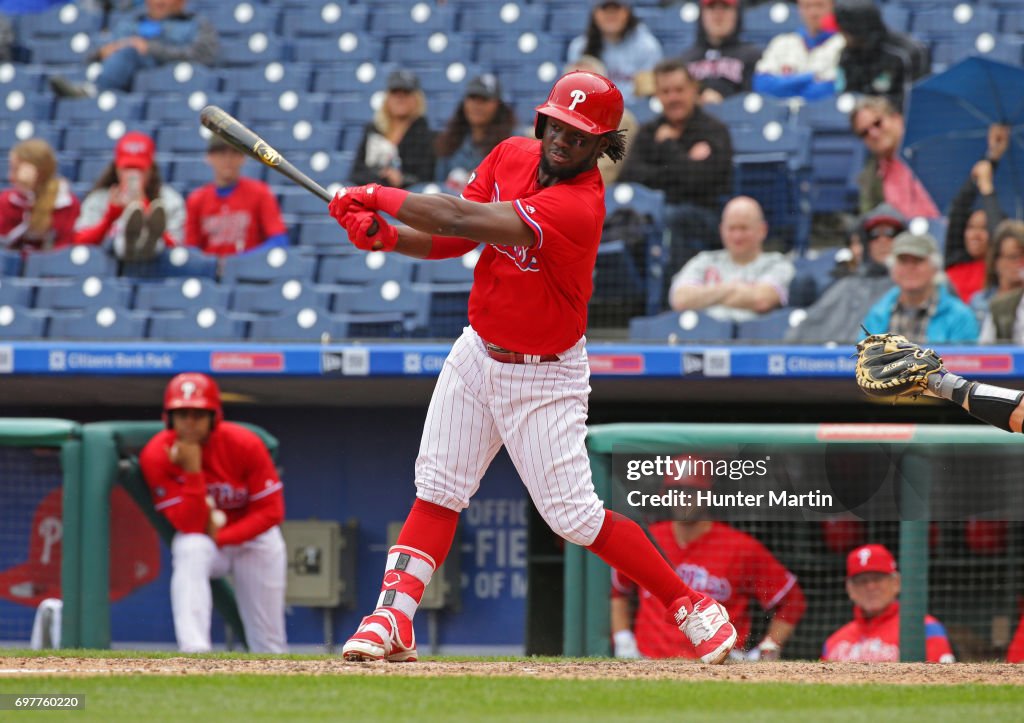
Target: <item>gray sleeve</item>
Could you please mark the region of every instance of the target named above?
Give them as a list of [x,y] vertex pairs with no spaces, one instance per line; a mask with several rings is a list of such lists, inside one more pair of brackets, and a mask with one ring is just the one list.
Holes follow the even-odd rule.
[[107,212],[109,194],[109,190],[95,190],[88,193],[82,203],[79,215],[75,223],[75,229],[79,230],[92,227],[99,223]]
[[791,262],[780,254],[761,276],[758,282],[771,284],[777,291],[779,295],[781,305],[786,306],[788,302],[788,291],[790,283],[795,274],[795,268]]
[[197,38],[189,45],[172,45],[155,40],[149,41],[149,53],[157,62],[162,63],[186,61],[198,63],[205,65],[213,65],[217,58],[218,46],[218,35],[216,30],[206,17],[197,17]]
[[683,266],[681,270],[674,275],[670,290],[670,297],[678,287],[686,285],[702,285],[708,268],[711,264],[711,254],[708,252],[700,252]]

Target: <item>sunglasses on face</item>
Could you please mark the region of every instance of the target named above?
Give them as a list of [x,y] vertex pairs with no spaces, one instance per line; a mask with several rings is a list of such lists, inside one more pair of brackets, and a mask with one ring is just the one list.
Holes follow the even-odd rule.
[[866,127],[857,131],[856,133],[858,137],[862,139],[866,138],[872,129],[879,129],[883,122],[883,117],[880,116],[873,122]]
[[894,238],[898,232],[895,228],[886,226],[880,226],[872,229],[867,233],[868,239],[873,240],[884,237],[887,238]]
[[615,2],[607,2],[597,6],[598,9],[607,11],[612,10],[616,10],[620,9],[624,7],[621,3]]

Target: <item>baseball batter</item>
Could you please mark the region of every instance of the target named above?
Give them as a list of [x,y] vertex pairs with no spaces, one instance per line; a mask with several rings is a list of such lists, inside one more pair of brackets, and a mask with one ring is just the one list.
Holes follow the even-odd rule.
[[266,447],[254,432],[224,420],[219,389],[209,376],[189,372],[174,377],[165,389],[163,418],[168,427],[154,436],[140,453],[140,463],[156,507],[176,530],[171,547],[172,558],[171,599],[177,641],[181,652],[203,652],[211,650],[210,630],[213,605],[209,579],[231,575],[250,652],[287,653],[285,627],[286,548],[279,526],[284,517],[283,487]]
[[[450,550],[459,514],[470,502],[488,465],[503,443],[539,512],[551,528],[568,541],[584,546],[657,597],[706,663],[722,662],[737,637],[724,606],[688,587],[666,563],[635,522],[605,509],[593,488],[585,443],[589,374],[584,335],[594,266],[604,218],[604,186],[595,164],[603,153],[618,162],[624,154],[624,136],[617,131],[623,110],[622,94],[607,78],[588,72],[571,72],[556,81],[546,102],[537,108],[534,140],[511,138],[498,145],[479,165],[461,197],[415,194],[374,184],[346,189],[331,202],[330,211],[359,249],[394,251],[417,258],[437,259],[461,256],[482,243],[487,245],[477,264],[469,304],[470,325],[454,345],[438,380],[428,411],[415,469],[416,499],[395,546],[389,551],[378,604],[342,649],[346,660],[415,661],[417,654],[412,621],[427,582]],[[395,228],[375,212],[384,211],[408,226]],[[380,231],[366,235],[375,222]]]

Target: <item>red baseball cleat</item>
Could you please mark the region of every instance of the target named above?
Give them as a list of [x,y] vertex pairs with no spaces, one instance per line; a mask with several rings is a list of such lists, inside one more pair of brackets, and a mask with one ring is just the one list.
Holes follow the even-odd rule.
[[378,608],[371,615],[364,617],[355,633],[345,644],[342,651],[343,658],[348,661],[370,661],[385,660],[389,662],[414,662],[418,659],[412,621],[400,613],[384,608]]
[[705,595],[694,605],[689,598],[684,596],[675,600],[667,611],[666,618],[670,623],[676,624],[694,646],[703,663],[710,664],[717,664],[724,661],[735,644],[737,637],[736,629],[729,621],[729,617],[725,607]]

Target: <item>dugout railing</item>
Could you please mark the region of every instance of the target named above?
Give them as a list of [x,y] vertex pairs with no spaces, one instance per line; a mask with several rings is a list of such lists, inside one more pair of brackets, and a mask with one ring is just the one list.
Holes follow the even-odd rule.
[[[986,427],[941,425],[811,424],[612,424],[589,427],[587,440],[595,491],[613,509],[637,517],[637,510],[624,504],[623,459],[648,455],[754,455],[768,452],[785,467],[788,481],[803,476],[826,483],[841,478],[865,489],[858,511],[871,535],[861,542],[885,541],[898,557],[902,581],[900,616],[901,660],[925,660],[925,613],[945,611],[959,640],[981,651],[975,659],[994,657],[996,647],[973,644],[988,635],[1005,645],[1008,629],[1016,624],[1018,599],[1024,599],[1024,554],[1019,523],[1024,504],[1019,477],[1024,448],[1018,436]],[[850,619],[851,607],[843,587],[845,556],[841,551],[824,552],[820,540],[805,542],[831,514],[802,511],[807,522],[778,519],[759,521],[747,514],[737,525],[771,540],[800,538],[796,563],[805,573],[797,573],[808,599],[805,640],[795,648],[801,657],[816,657],[827,628]],[[610,654],[610,569],[599,559],[577,546],[565,546],[563,653],[568,656],[606,656]],[[980,511],[1011,526],[998,552],[963,553],[961,521]],[[966,620],[967,607],[960,600],[970,600],[973,608],[987,610],[985,620]],[[929,597],[930,582],[942,594]],[[867,499],[892,497],[880,505]]]

